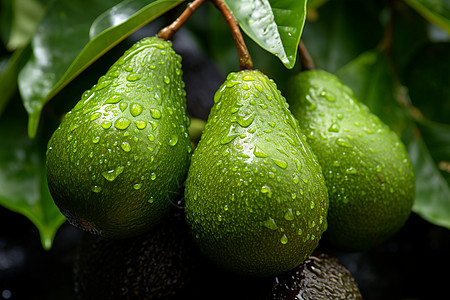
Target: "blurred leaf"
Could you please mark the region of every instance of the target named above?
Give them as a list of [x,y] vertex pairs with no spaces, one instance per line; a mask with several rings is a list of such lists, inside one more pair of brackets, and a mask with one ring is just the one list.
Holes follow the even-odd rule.
[[11,2],[10,18],[11,18],[10,32],[8,34],[8,40],[6,46],[8,50],[12,51],[18,48],[25,47],[30,41],[32,36],[36,29],[37,25],[45,13],[45,4],[38,0],[15,0]]
[[118,0],[97,0],[89,2],[89,9],[86,9],[86,2],[81,0],[65,1],[55,1],[40,24],[32,42],[33,56],[21,71],[19,75],[19,87],[25,107],[29,115],[28,133],[31,138],[35,136],[39,122],[41,110],[46,102],[47,102],[74,78],[103,54],[140,27],[182,2],[182,0],[161,0],[157,1],[131,0],[118,6],[117,10],[110,10],[111,14],[117,14],[120,9],[128,8],[126,13],[130,13],[127,4],[135,8],[142,8],[124,22],[99,34],[89,42],[89,31],[96,18],[107,9],[118,3]]
[[317,67],[326,70],[330,72],[334,72],[352,60],[365,51],[372,49],[379,43],[382,35],[382,27],[379,20],[380,11],[377,6],[372,6],[370,2],[358,0],[349,0],[345,1],[330,1],[319,7],[314,14],[314,18],[309,18],[305,26],[302,38]]
[[278,57],[286,67],[290,69],[294,67],[295,63],[298,44],[302,33],[306,15],[306,0],[298,0],[294,1],[286,0],[249,0],[245,1],[237,0],[224,0],[238,21],[240,26],[246,34],[264,49]]
[[450,34],[450,1],[446,0],[405,0],[409,5],[415,9],[422,15],[431,22],[439,26],[445,30]]
[[53,201],[48,189],[45,174],[45,158],[44,151],[45,143],[40,139],[31,139],[27,136],[26,119],[26,113],[20,105],[20,102],[16,102],[12,108],[8,110],[10,113],[6,114],[0,121],[0,139],[3,145],[7,145],[7,147],[0,147],[0,204],[9,209],[25,216],[33,222],[40,232],[42,245],[46,249],[50,249],[56,232],[65,219],[59,211]]
[[8,60],[5,67],[0,74],[0,91],[2,91],[0,94],[0,118],[9,100],[13,97],[17,90],[17,77],[20,63],[23,57],[27,55],[28,51],[24,48],[15,51]]
[[430,43],[421,49],[413,56],[405,70],[404,75],[404,81],[409,90],[409,95],[414,106],[418,108],[423,115],[430,120],[442,123],[450,124],[450,74],[449,70],[450,62],[450,43]]
[[412,210],[431,223],[445,227],[450,229],[450,190],[449,185],[434,162],[423,139],[417,133],[408,140],[406,145],[412,162],[414,166],[416,177],[416,199]]
[[420,130],[421,136],[429,150],[431,156],[441,171],[442,175],[446,179],[448,184],[450,185],[450,125],[434,122],[424,119],[418,120],[418,127]]
[[308,10],[312,10],[317,8],[322,5],[329,0],[308,0],[307,3],[307,8]]

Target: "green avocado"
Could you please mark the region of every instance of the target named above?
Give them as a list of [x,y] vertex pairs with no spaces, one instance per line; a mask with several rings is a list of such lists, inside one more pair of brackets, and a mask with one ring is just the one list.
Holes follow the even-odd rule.
[[349,87],[342,84],[336,76],[321,70],[313,70],[296,74],[287,85],[286,95],[292,112],[299,122],[301,128],[318,159],[322,169],[328,189],[330,204],[328,216],[328,228],[324,238],[337,248],[352,251],[361,251],[382,243],[398,231],[406,221],[411,211],[415,195],[415,183],[413,169],[405,147],[397,135],[362,103],[358,101]]
[[47,174],[48,184],[52,197],[61,211],[73,225],[105,237],[122,238],[138,235],[150,229],[160,222],[167,214],[177,193],[181,190],[188,170],[191,149],[188,131],[189,119],[186,113],[186,102],[181,67],[181,57],[174,52],[170,42],[154,37],[142,39],[125,52],[98,81],[92,88],[84,93],[81,99],[65,117],[50,139],[47,152]]
[[199,143],[192,158],[185,189],[186,215],[192,234],[203,253],[218,265],[235,272],[247,275],[266,276],[282,273],[299,265],[316,247],[326,226],[328,203],[327,190],[321,170],[316,158],[300,132],[297,122],[290,112],[287,104],[274,82],[259,71],[242,71],[229,74],[226,81],[215,94],[214,104]]

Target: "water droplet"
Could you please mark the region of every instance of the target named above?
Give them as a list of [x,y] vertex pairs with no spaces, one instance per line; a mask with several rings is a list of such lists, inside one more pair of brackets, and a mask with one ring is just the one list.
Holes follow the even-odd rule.
[[136,103],[132,103],[130,106],[130,113],[135,117],[141,114],[143,109],[143,108],[140,104]]
[[356,174],[357,172],[357,170],[355,168],[351,167],[349,168],[347,168],[346,171],[347,174]]
[[174,136],[173,134],[169,141],[169,145],[171,146],[175,146],[177,144],[178,140],[178,135],[174,134]]
[[152,197],[148,200],[148,204],[149,202],[150,204],[154,202],[154,198]]
[[336,123],[332,123],[328,129],[329,132],[337,132],[335,133],[339,132],[340,128],[340,126]]
[[160,119],[162,115],[160,110],[158,109],[150,109],[151,116],[155,119]]
[[341,138],[337,138],[336,140],[336,144],[340,146],[347,147],[351,147],[351,145],[347,143],[345,139]]
[[97,193],[101,192],[102,189],[101,186],[94,185],[91,189],[93,192]]
[[258,146],[255,146],[253,153],[256,157],[265,158],[269,156],[263,152]]
[[261,189],[261,193],[266,194],[264,193],[269,193],[270,192],[270,188],[266,185],[264,185]]
[[126,152],[130,152],[131,150],[131,146],[128,142],[124,141],[123,143],[122,141],[121,148]]
[[268,122],[269,125],[273,128],[277,125],[273,122]]
[[277,230],[278,228],[278,227],[274,219],[269,217],[268,219],[263,222],[262,223],[263,226],[269,229],[273,230]]
[[164,82],[167,84],[171,83],[170,82],[170,78],[169,77],[165,75],[164,78]]
[[151,175],[151,180],[155,180],[156,178],[156,174],[153,172]]
[[147,137],[148,137],[148,138],[152,143],[155,139],[155,136],[154,135],[150,133]]
[[283,244],[287,244],[288,240],[287,236],[284,234],[283,235],[280,240],[281,243]]
[[272,158],[272,160],[275,164],[281,168],[285,169],[286,167],[287,169],[287,163],[286,161]]
[[136,120],[135,123],[137,128],[141,130],[145,128],[147,124],[145,121],[141,120]]
[[233,141],[238,135],[239,134],[228,134],[230,135],[223,136],[223,137],[220,142],[223,146],[224,145]]
[[101,123],[101,127],[105,129],[109,129],[112,125],[112,122],[110,121],[105,120]]
[[136,183],[138,184],[134,184],[133,187],[135,190],[141,189],[140,188],[144,185],[141,183]]
[[287,209],[289,210],[285,213],[284,218],[289,221],[290,221],[294,220],[294,216],[292,212],[292,209]]
[[94,88],[97,92],[98,91],[110,85],[113,82],[110,80],[104,80],[100,79],[100,82],[94,86]]
[[93,138],[92,141],[94,143],[98,143],[100,140],[100,136],[97,136]]
[[119,109],[123,112],[124,112],[128,105],[128,103],[126,102],[121,102],[119,105]]
[[123,99],[123,96],[121,95],[116,95],[118,94],[114,95],[113,95],[108,98],[104,103],[105,104],[115,104],[119,102]]
[[100,116],[101,118],[102,113],[97,111],[93,113],[92,114],[90,118],[91,121],[98,119]]
[[297,232],[298,235],[302,235],[303,233],[303,231],[300,227]]
[[315,205],[315,202],[313,201],[311,201],[310,208],[313,209],[314,209]]
[[115,121],[114,125],[117,129],[122,130],[126,129],[131,123],[131,121],[126,118],[122,117],[120,117]]
[[102,176],[109,181],[112,181],[116,179],[118,175],[119,175],[124,171],[124,167],[122,166],[120,166],[115,169],[110,170],[108,171],[102,172]]
[[129,81],[135,81],[139,80],[142,76],[141,74],[130,74],[125,78]]
[[238,124],[243,127],[245,128],[249,126],[253,123],[254,120],[256,115],[255,112],[253,112],[244,116],[238,115],[237,120]]

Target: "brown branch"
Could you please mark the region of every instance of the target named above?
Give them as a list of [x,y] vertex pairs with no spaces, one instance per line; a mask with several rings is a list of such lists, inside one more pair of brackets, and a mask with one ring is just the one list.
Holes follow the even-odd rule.
[[173,23],[159,31],[158,36],[159,37],[165,40],[168,40],[172,38],[175,33],[179,30],[190,17],[203,3],[207,1],[208,0],[195,0],[195,1],[189,4],[183,12]]
[[315,64],[312,58],[306,48],[302,40],[301,40],[298,47],[300,60],[301,66],[301,71],[315,70]]
[[227,6],[223,0],[212,0],[215,5],[221,12],[225,18],[229,25],[233,38],[235,42],[238,54],[240,66],[241,70],[253,70],[253,63],[250,55],[248,50],[246,46],[237,21],[230,10]]

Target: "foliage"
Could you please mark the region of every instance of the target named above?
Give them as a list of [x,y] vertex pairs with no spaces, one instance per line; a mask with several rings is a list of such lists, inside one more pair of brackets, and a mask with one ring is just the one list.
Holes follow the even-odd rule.
[[[450,2],[445,0],[393,0],[389,1],[357,0],[225,0],[247,36],[246,41],[256,67],[275,79],[281,88],[289,76],[298,71],[297,46],[301,36],[317,67],[335,73],[355,90],[356,95],[397,132],[406,144],[415,168],[417,189],[414,211],[430,222],[450,228],[450,77],[447,70],[450,65]],[[82,91],[90,87],[93,79],[84,71],[97,60],[112,53],[111,49],[147,23],[174,10],[177,5],[184,4],[182,0],[92,0],[86,8],[86,1],[76,0],[2,0],[0,14],[0,141],[0,204],[29,218],[40,229],[43,247],[50,249],[55,233],[64,220],[52,200],[45,179],[45,146],[60,117],[55,111],[68,110],[79,98]],[[237,69],[234,46],[226,24],[212,5],[205,5],[186,26],[202,49],[226,74]],[[75,90],[74,99],[65,99]]]

